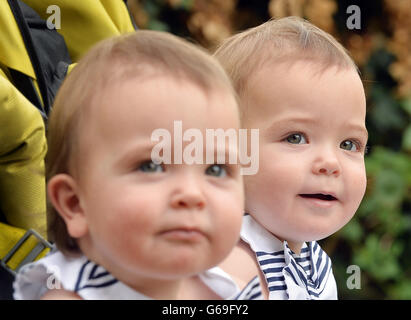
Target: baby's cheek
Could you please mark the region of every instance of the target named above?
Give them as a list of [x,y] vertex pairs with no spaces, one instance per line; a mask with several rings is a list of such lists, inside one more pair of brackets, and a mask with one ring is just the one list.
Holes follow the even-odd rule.
[[219,219],[214,220],[214,230],[215,228],[213,244],[216,248],[216,252],[218,251],[220,256],[219,259],[223,258],[228,254],[238,241],[240,233],[242,222],[242,218],[244,213],[243,202],[238,201],[241,199],[236,198],[228,199],[226,197],[225,207],[227,208],[220,215]]
[[351,175],[346,177],[345,180],[346,200],[344,201],[343,212],[344,218],[342,218],[342,224],[340,228],[350,221],[356,213],[360,205],[366,190],[366,179],[365,170],[361,170],[361,167],[356,170],[351,170]]
[[358,207],[365,194],[367,183],[366,172],[364,167],[359,167],[356,172],[352,175],[350,179],[348,188],[352,191],[352,197],[354,200],[355,205]]
[[142,234],[140,233],[145,230],[149,230],[156,216],[154,212],[150,212],[150,206],[145,206],[141,205],[134,200],[130,199],[124,199],[123,201],[119,201],[115,207],[113,207],[106,222],[108,229],[119,236]]

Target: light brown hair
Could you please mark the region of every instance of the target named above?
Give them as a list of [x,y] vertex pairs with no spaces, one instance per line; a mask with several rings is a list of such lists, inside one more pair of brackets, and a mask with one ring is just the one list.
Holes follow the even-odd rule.
[[279,19],[272,19],[256,27],[247,30],[232,36],[222,42],[215,52],[214,55],[220,62],[232,80],[235,88],[240,98],[242,99],[247,90],[247,83],[249,76],[262,68],[266,63],[281,62],[285,61],[290,62],[301,60],[308,60],[317,62],[325,69],[330,66],[337,66],[343,68],[353,68],[358,71],[357,67],[347,51],[334,37],[307,21],[298,17],[288,17]]
[[[54,103],[48,125],[48,152],[46,162],[46,173],[47,181],[56,174],[65,173],[79,179],[78,171],[81,157],[82,128],[90,121],[90,109],[99,107],[99,100],[105,91],[131,78],[138,78],[143,82],[147,77],[158,76],[167,76],[177,80],[181,79],[192,82],[197,85],[207,93],[213,90],[225,90],[236,96],[230,80],[215,58],[198,47],[184,40],[164,32],[141,30],[134,33],[105,40],[95,46],[80,60],[78,64],[67,77],[59,90]],[[50,240],[54,241],[60,250],[67,254],[76,253],[80,251],[75,239],[71,238],[67,231],[64,221],[53,206],[48,202],[48,228]]]

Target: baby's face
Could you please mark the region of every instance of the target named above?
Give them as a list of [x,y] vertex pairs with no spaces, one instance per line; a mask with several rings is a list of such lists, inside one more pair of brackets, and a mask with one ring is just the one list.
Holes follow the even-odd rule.
[[246,204],[246,211],[253,215],[259,222],[280,239],[297,242],[318,240],[328,236],[341,228],[352,218],[362,199],[366,188],[366,176],[364,162],[364,151],[368,136],[365,126],[366,102],[363,87],[360,79],[355,70],[342,70],[332,67],[320,73],[314,64],[307,62],[297,62],[292,65],[282,64],[264,68],[250,79],[250,89],[247,95],[248,106],[244,117],[246,128],[259,128],[260,134],[259,172],[252,176],[245,176]]
[[[189,128],[199,129],[205,138],[205,130],[221,128],[225,130],[231,128],[239,130],[239,117],[236,102],[228,90],[214,91],[206,95],[203,90],[188,82],[165,77],[156,77],[148,79],[129,80],[120,86],[110,89],[102,105],[92,111],[93,120],[87,130],[84,148],[87,161],[83,169],[84,176],[80,185],[80,202],[83,206],[89,232],[83,241],[89,249],[89,254],[118,278],[133,286],[138,286],[138,279],[176,279],[203,271],[218,264],[229,252],[238,240],[242,217],[244,200],[242,180],[238,165],[188,164],[156,164],[151,161],[151,151],[158,142],[151,141],[153,131],[160,128],[168,131],[173,139],[174,121],[181,121],[183,134]],[[186,146],[189,142],[182,142],[182,151]],[[172,151],[177,142],[171,144]]]

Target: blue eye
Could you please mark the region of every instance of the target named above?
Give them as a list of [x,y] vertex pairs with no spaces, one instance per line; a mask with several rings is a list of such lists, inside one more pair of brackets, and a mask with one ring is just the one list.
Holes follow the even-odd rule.
[[360,148],[357,143],[351,140],[345,140],[340,144],[340,148],[345,150],[352,151],[360,151]]
[[148,172],[146,173],[163,172],[164,170],[164,169],[161,164],[156,164],[152,161],[150,160],[142,163],[138,168],[139,171]]
[[307,143],[306,139],[303,134],[298,133],[294,133],[286,137],[286,141],[292,144],[305,144]]
[[206,174],[212,176],[219,177],[223,177],[227,175],[226,169],[221,165],[213,164],[215,165],[212,165],[206,169]]

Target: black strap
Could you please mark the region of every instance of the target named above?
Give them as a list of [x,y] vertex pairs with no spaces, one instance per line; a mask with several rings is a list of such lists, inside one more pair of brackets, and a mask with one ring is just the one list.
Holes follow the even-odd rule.
[[41,101],[37,91],[34,85],[32,78],[18,71],[8,67],[8,70],[12,79],[14,86],[18,88],[18,89],[32,104],[38,108],[40,113],[45,122],[47,120],[47,116],[43,110],[41,106]]
[[18,71],[11,68],[8,68],[10,75],[12,79],[13,83],[19,90],[33,105],[37,106],[41,105],[41,101],[36,89],[35,88],[33,82],[30,77]]
[[19,4],[19,0],[8,0],[9,5],[15,18],[18,25],[24,41],[26,49],[28,53],[35,73],[41,96],[43,101],[43,105],[37,105],[38,108],[46,114],[48,114],[50,109],[49,101],[46,84],[43,74],[43,71],[38,57],[34,48],[33,41],[27,24]]
[[131,13],[127,3],[127,0],[123,0],[124,3],[126,7],[129,14],[130,19],[133,26],[136,31],[138,28],[134,20],[134,18]]

